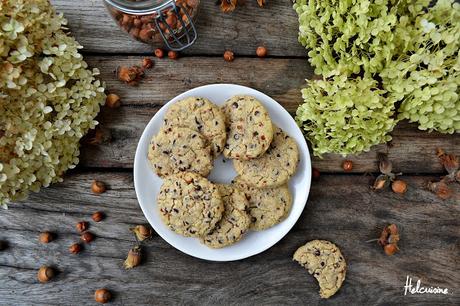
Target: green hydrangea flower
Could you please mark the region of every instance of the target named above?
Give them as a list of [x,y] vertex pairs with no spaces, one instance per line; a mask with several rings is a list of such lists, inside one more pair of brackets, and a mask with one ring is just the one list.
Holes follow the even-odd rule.
[[400,47],[395,37],[395,30],[400,24],[400,18],[413,18],[423,12],[423,8],[429,4],[430,0],[381,0],[377,1],[365,0],[297,0],[293,6],[299,17],[299,42],[309,49],[309,61],[315,68],[315,73],[326,77],[342,74],[349,76],[353,74],[363,74],[367,77],[382,70],[385,65],[392,60]]
[[9,201],[22,199],[31,191],[38,191],[41,186],[45,187],[54,182],[60,181],[64,172],[78,163],[79,147],[79,140],[89,129],[94,128],[97,123],[94,119],[105,101],[104,86],[95,77],[99,73],[97,69],[90,70],[78,51],[81,47],[73,38],[64,32],[66,20],[55,12],[47,0],[5,0],[0,2],[0,205],[5,205]]
[[[399,29],[396,35],[407,42],[404,48],[404,52],[399,55],[397,60],[390,62],[380,74],[385,89],[402,102],[398,110],[400,119],[408,119],[412,122],[418,122],[420,130],[435,130],[445,133],[460,132],[460,102],[459,98],[460,78],[460,4],[449,0],[440,0],[424,14],[416,18],[412,25]],[[405,37],[410,37],[409,41]]]
[[357,153],[369,150],[371,146],[389,141],[391,137],[388,133],[392,131],[397,122],[393,118],[395,101],[392,97],[386,98],[384,90],[378,88],[378,82],[370,78],[363,78],[349,79],[344,74],[327,80],[308,81],[308,87],[302,90],[302,95],[305,102],[297,109],[296,120],[303,129],[307,139],[311,142],[314,154],[320,156],[325,153],[338,153],[344,155]]

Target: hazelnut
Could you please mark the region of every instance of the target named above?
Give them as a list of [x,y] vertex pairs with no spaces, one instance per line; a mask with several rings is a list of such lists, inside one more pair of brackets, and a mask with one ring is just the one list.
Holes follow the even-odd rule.
[[407,185],[405,181],[401,180],[394,180],[391,187],[393,191],[394,192],[400,194],[404,194],[407,190]]
[[69,252],[73,254],[78,254],[81,250],[81,245],[79,243],[76,243],[72,244],[69,248]]
[[171,51],[173,50],[169,51],[168,52],[168,58],[169,58],[174,60],[178,58],[178,53],[175,51]]
[[154,64],[152,60],[149,58],[143,58],[142,62],[142,66],[144,69],[148,69],[152,68]]
[[87,231],[88,232],[84,232],[81,236],[81,239],[83,242],[88,243],[88,244],[94,240],[94,235],[92,233]]
[[131,269],[137,266],[141,263],[141,250],[139,246],[135,246],[135,247],[131,249],[128,253],[128,255],[124,263],[124,268],[128,270],[129,269]]
[[351,160],[345,160],[344,162],[343,160],[342,167],[345,172],[349,172],[352,171],[353,167],[353,164]]
[[133,228],[130,229],[135,235],[138,241],[143,241],[152,237],[153,232],[151,227],[150,226],[142,225],[138,225]]
[[394,244],[388,244],[384,246],[384,251],[386,255],[390,256],[394,254],[398,251],[398,247]]
[[111,295],[110,291],[104,288],[100,289],[97,289],[95,292],[94,297],[96,302],[101,303],[105,303],[109,302],[112,296]]
[[256,49],[256,53],[258,57],[266,57],[267,53],[267,51],[266,47],[260,46]]
[[95,222],[99,222],[104,219],[104,214],[102,212],[98,211],[99,212],[96,212],[92,214],[92,218]]
[[43,283],[47,282],[53,278],[55,274],[53,269],[47,266],[42,266],[38,271],[37,277],[40,282]]
[[106,98],[106,103],[104,104],[110,108],[117,108],[119,107],[121,103],[120,104],[120,99],[118,95],[114,94],[108,94]]
[[142,23],[142,21],[137,17],[139,16],[136,16],[133,22],[133,25],[136,27],[140,27]]
[[96,194],[100,194],[105,192],[106,190],[105,184],[104,183],[99,181],[93,180],[91,187],[92,192]]
[[44,232],[39,235],[39,241],[44,244],[46,244],[52,241],[53,240],[53,236],[52,233],[51,233],[47,231],[48,232]]
[[152,35],[152,31],[151,30],[147,28],[144,28],[140,30],[139,34],[139,38],[144,41],[148,41],[150,40]]
[[125,14],[124,14],[122,18],[121,24],[126,27],[126,26],[130,26],[132,22],[132,18],[129,15]]
[[198,5],[198,0],[186,0],[186,3],[188,7],[192,8],[196,8]]
[[234,53],[232,51],[228,50],[226,51],[225,51],[223,56],[225,61],[230,62],[232,62],[234,59]]
[[312,176],[314,180],[318,180],[320,177],[320,172],[317,168],[313,167],[312,170]]
[[158,48],[156,49],[155,49],[154,53],[157,58],[161,58],[164,57],[164,51],[162,49]]
[[76,227],[77,231],[81,233],[87,230],[88,228],[88,222],[83,221],[76,223]]
[[167,20],[165,20],[168,25],[172,28],[174,28],[176,26],[177,22],[177,17],[173,14],[169,14],[166,19]]

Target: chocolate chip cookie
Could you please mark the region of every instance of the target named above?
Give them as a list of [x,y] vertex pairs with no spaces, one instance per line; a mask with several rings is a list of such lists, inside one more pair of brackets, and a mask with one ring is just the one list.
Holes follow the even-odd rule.
[[313,240],[300,247],[294,254],[292,258],[309,271],[318,281],[320,288],[320,296],[323,298],[328,298],[335,294],[340,288],[345,279],[347,266],[345,260],[338,247],[334,244],[328,241],[322,240]]
[[299,153],[297,145],[294,139],[285,134],[280,128],[274,126],[274,138],[267,151],[259,158],[248,160],[234,160],[233,164],[241,179],[251,186],[261,188],[280,186],[288,182],[288,181],[295,172],[299,161]]
[[273,127],[268,112],[262,104],[262,103],[253,97],[240,95],[233,97],[226,101],[222,108],[225,118],[227,133],[227,138],[224,150],[225,157],[234,159],[245,160],[259,157],[267,150],[273,138]]
[[232,244],[240,240],[247,231],[250,225],[250,217],[246,211],[248,204],[247,200],[243,192],[236,188],[230,185],[218,184],[217,187],[225,207],[224,214],[222,218],[216,225],[213,231],[201,239],[202,243],[212,248],[221,248]]
[[220,195],[216,186],[206,179],[194,173],[188,172],[182,172],[166,177],[164,180],[159,193],[157,201],[158,207],[162,221],[173,231],[184,236],[191,237],[201,237],[210,233],[215,227],[218,221],[221,220],[224,210],[224,206]]
[[149,145],[148,157],[153,169],[161,178],[176,173],[186,171],[198,173],[203,176],[207,176],[211,170],[213,165],[213,158],[211,154],[210,148],[203,136],[199,133],[189,128],[177,127],[163,127],[156,136],[153,137]]
[[238,188],[244,192],[249,203],[248,209],[251,220],[251,224],[250,228],[257,231],[263,230],[271,227],[279,223],[288,216],[292,205],[292,197],[287,185],[283,185],[278,187],[261,189],[247,185],[240,177],[236,177],[232,183]]
[[172,104],[168,109],[164,118],[164,123],[165,127],[174,127],[172,126],[186,127],[198,132],[207,140],[211,147],[211,151],[215,157],[216,156],[221,153],[224,147],[226,139],[225,122],[224,115],[220,109],[208,99],[200,97],[189,97]]

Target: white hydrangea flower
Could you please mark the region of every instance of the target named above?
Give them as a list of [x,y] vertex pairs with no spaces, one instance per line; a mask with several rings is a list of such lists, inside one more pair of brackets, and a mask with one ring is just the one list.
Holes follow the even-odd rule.
[[78,52],[81,46],[63,31],[66,21],[61,14],[56,14],[48,0],[6,0],[0,2],[0,168],[0,206],[6,208],[6,203],[26,197],[29,191],[37,191],[42,187],[48,187],[51,183],[62,181],[61,177],[67,169],[72,168],[78,163],[79,147],[79,140],[90,128],[94,128],[97,123],[94,119],[105,100],[104,87],[99,80],[95,79],[95,71],[88,70],[82,56]]

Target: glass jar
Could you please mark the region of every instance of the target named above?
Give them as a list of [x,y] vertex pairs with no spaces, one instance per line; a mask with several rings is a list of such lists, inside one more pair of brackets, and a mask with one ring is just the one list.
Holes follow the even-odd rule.
[[180,51],[192,45],[195,41],[197,37],[195,26],[193,22],[198,12],[198,7],[201,0],[104,0],[106,6],[111,15],[120,27],[134,38],[139,41],[153,45],[163,41],[168,48],[175,51]]

